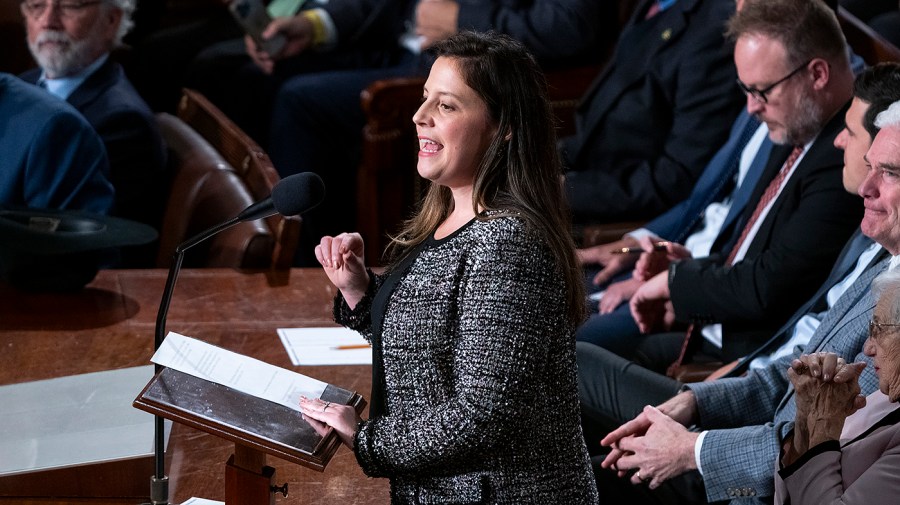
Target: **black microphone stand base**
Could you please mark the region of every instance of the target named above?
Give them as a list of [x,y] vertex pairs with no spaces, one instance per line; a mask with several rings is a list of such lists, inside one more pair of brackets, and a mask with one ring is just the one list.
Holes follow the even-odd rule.
[[159,478],[154,475],[151,478],[151,505],[169,505],[168,498],[169,494],[168,489],[168,477],[166,476]]

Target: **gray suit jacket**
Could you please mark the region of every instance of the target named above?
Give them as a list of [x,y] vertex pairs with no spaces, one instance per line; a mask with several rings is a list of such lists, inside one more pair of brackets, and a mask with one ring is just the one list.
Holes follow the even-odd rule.
[[[768,503],[759,497],[773,497],[774,462],[779,453],[782,438],[792,429],[795,413],[793,393],[786,371],[792,359],[804,352],[831,351],[850,361],[871,361],[861,353],[874,305],[869,289],[872,279],[888,267],[889,258],[885,258],[866,270],[829,311],[805,348],[798,347],[792,355],[773,362],[767,368],[751,371],[747,376],[687,385],[697,399],[700,420],[699,427],[708,431],[703,442],[700,459],[707,498],[710,502],[732,499],[734,503]],[[868,366],[859,378],[863,394],[873,392],[878,384],[872,366]]]
[[778,502],[787,505],[807,505],[844,504],[887,505],[897,503],[900,492],[900,477],[897,472],[897,462],[900,457],[900,408],[892,412],[856,439],[842,446],[837,440],[820,444],[808,451],[796,462],[776,474],[775,483],[778,497],[784,497]]

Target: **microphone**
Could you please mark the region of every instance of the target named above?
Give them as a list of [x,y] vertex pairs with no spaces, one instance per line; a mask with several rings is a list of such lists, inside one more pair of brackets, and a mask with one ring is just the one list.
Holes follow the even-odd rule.
[[218,233],[241,222],[251,221],[271,216],[277,213],[287,216],[296,215],[309,210],[315,207],[324,200],[325,194],[324,183],[318,175],[310,172],[305,172],[286,177],[274,186],[270,197],[251,205],[235,217],[229,220],[208,229],[178,245],[175,250],[175,256],[181,254],[188,249]]
[[[177,277],[183,261],[183,257],[186,250],[224,230],[242,222],[252,221],[278,214],[289,216],[301,214],[319,205],[325,199],[325,188],[322,179],[314,173],[305,172],[286,177],[274,186],[270,197],[251,205],[236,216],[218,225],[214,226],[179,244],[175,249],[156,320],[154,350],[158,350],[165,337],[166,320]],[[168,479],[165,475],[164,464],[165,457],[164,444],[164,419],[156,415],[155,424],[155,473],[151,479],[151,504],[156,505],[168,505]],[[155,372],[159,373],[163,367],[156,365]]]
[[316,174],[309,172],[304,172],[287,177],[274,186],[271,196],[248,207],[237,216],[239,223],[268,217],[276,213],[286,216],[296,215],[314,208],[324,199],[325,191],[322,179]]

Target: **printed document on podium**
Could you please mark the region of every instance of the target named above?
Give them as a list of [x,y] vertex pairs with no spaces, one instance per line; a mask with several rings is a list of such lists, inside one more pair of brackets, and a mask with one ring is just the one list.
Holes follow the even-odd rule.
[[328,383],[282,368],[170,331],[167,336],[151,360],[154,363],[258,397],[279,404],[296,411],[300,411],[299,400],[301,395],[310,398],[320,398]]

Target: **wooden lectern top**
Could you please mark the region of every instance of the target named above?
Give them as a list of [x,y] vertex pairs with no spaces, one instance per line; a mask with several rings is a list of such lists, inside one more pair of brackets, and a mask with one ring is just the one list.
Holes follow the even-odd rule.
[[[341,443],[337,435],[331,427],[322,435],[303,419],[301,413],[270,401],[169,368],[163,368],[147,385],[134,402],[134,407],[276,457],[322,472]],[[360,414],[367,402],[358,394],[329,384],[321,396],[324,401],[353,406]]]

